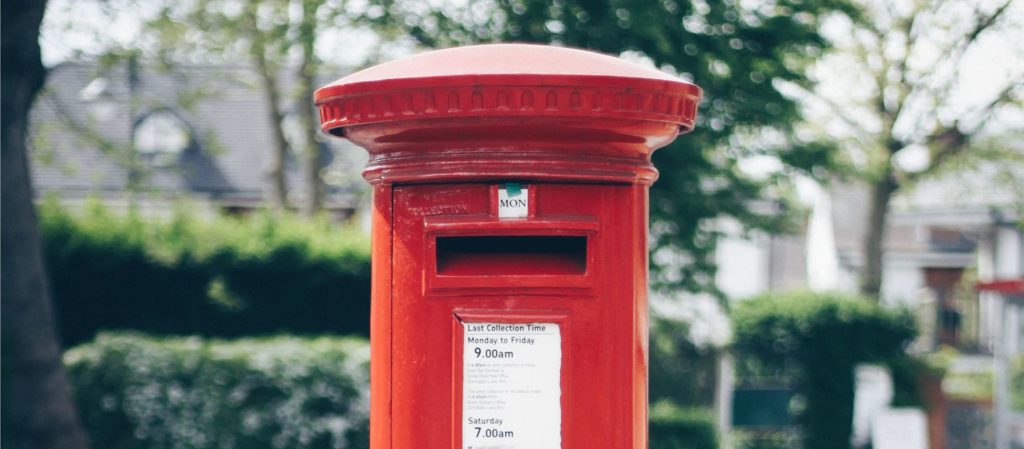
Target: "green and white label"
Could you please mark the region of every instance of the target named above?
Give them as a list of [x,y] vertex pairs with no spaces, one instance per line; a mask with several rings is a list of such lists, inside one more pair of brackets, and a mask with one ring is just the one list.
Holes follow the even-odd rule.
[[551,323],[464,323],[462,449],[561,449],[561,337],[559,325]]
[[516,183],[507,183],[498,189],[498,218],[524,218],[528,216],[529,212],[529,201],[528,188],[522,187]]

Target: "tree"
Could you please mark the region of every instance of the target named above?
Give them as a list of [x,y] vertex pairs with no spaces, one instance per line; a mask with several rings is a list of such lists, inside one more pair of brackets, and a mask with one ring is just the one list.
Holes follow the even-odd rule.
[[[852,13],[834,17],[831,38],[836,50],[811,75],[823,81],[817,86],[794,81],[795,95],[808,101],[829,122],[825,129],[841,142],[846,172],[869,187],[869,207],[863,251],[865,256],[860,288],[862,293],[878,300],[882,283],[884,242],[892,198],[922,180],[953,169],[971,158],[1014,156],[985,136],[1024,131],[1020,123],[997,123],[999,116],[1014,108],[1020,111],[1024,97],[1024,53],[1019,45],[1010,50],[996,49],[1003,57],[997,66],[984,69],[995,80],[985,89],[968,89],[970,57],[994,40],[1018,41],[1024,37],[1019,25],[1024,17],[1024,3],[1017,0],[970,1],[964,0],[929,0],[910,2],[886,0],[863,0]],[[830,87],[824,81],[836,80]]]
[[[624,54],[696,82],[705,92],[695,132],[653,155],[661,176],[651,189],[651,211],[653,255],[652,283],[661,287],[680,287],[690,291],[716,292],[713,254],[720,232],[712,221],[728,216],[754,229],[781,229],[787,222],[785,176],[795,170],[813,173],[831,167],[832,147],[826,142],[801,139],[793,130],[800,118],[798,105],[774,87],[780,81],[810,83],[803,71],[829,44],[819,34],[819,16],[847,7],[844,1],[820,0],[814,1],[786,0],[758,3],[718,0],[692,2],[671,0],[610,0],[597,2],[582,0],[498,0],[469,2],[465,7],[448,4],[429,11],[420,1],[398,1],[389,5],[387,21],[401,25],[421,46],[440,47],[480,42],[511,41],[548,43],[585,48],[615,55]],[[740,170],[741,160],[757,155],[771,155],[785,162],[790,171],[756,180]],[[758,206],[771,197],[768,208]]]
[[2,137],[2,239],[0,257],[3,269],[2,290],[2,368],[3,390],[2,403],[3,427],[2,446],[14,449],[41,448],[86,448],[87,441],[72,403],[56,334],[51,303],[43,265],[40,241],[33,203],[26,144],[29,111],[36,95],[43,85],[46,73],[40,59],[39,30],[46,1],[10,0],[2,2],[2,111],[0,117]]
[[318,139],[319,120],[316,116],[317,109],[314,103],[314,91],[317,87],[316,78],[320,64],[315,52],[319,21],[317,14],[322,1],[314,0],[301,0],[301,17],[297,25],[298,44],[302,55],[301,63],[298,69],[299,122],[304,132],[304,146],[305,160],[304,169],[307,195],[302,210],[306,216],[312,216],[321,207],[322,187],[323,182],[320,177],[321,160]]
[[[100,58],[118,60],[130,55],[148,64],[159,64],[172,70],[178,65],[199,61],[216,64],[243,64],[254,69],[259,79],[258,88],[268,107],[266,120],[272,124],[271,152],[264,169],[267,200],[272,208],[280,210],[288,207],[288,183],[284,174],[289,154],[295,152],[301,161],[304,191],[299,209],[309,217],[321,209],[324,185],[320,172],[323,164],[317,116],[312,94],[316,87],[323,63],[316,53],[317,43],[327,28],[357,27],[367,9],[350,9],[344,1],[321,0],[211,0],[147,2],[136,0],[115,0],[102,3],[102,10],[112,22],[118,18],[140,23],[138,37],[126,43],[108,39],[101,42]],[[78,27],[88,33],[103,34],[106,30],[87,29],[95,23],[70,23],[65,26]],[[85,8],[89,2],[71,4],[68,9]]]
[[[300,149],[293,148],[288,138],[285,103],[289,90],[281,83],[280,76],[284,72],[289,53],[297,44],[294,34],[295,22],[289,15],[290,1],[266,0],[237,1],[200,0],[195,2],[179,4],[171,3],[165,4],[157,15],[144,21],[143,32],[157,36],[155,52],[163,62],[172,65],[192,57],[225,61],[245,61],[255,69],[260,79],[260,88],[268,107],[268,120],[272,125],[273,138],[270,156],[264,169],[267,197],[272,208],[282,210],[289,206],[285,168],[287,156],[293,150],[299,150],[308,162],[303,166],[320,165],[319,150],[314,139]],[[304,175],[311,178],[305,183],[311,187],[301,210],[311,215],[319,208],[320,184],[317,171],[311,173],[307,170]],[[312,103],[295,96],[296,108],[313,107]],[[300,68],[310,63],[310,59],[304,51]]]
[[[223,37],[222,45],[231,40],[230,31],[249,39],[248,54],[258,73],[262,84],[261,88],[268,106],[269,121],[272,125],[273,141],[271,155],[265,168],[268,199],[273,209],[282,210],[287,207],[287,182],[284,171],[286,158],[290,148],[284,129],[284,121],[285,115],[282,110],[282,95],[278,75],[281,69],[276,63],[281,50],[273,42],[283,30],[261,28],[257,22],[261,2],[251,1],[234,24],[230,18],[213,15],[199,14],[199,10],[192,12],[199,23],[205,23],[208,30],[229,31],[229,35]],[[169,9],[157,20],[166,21],[166,25],[181,24],[184,22],[175,22],[169,15]],[[169,39],[165,45],[178,45],[180,39]],[[211,23],[219,20],[223,23]]]
[[[274,124],[274,150],[267,172],[271,203],[278,208],[286,207],[286,186],[283,169],[288,152],[293,149],[301,158],[305,194],[300,209],[304,216],[312,216],[321,209],[324,186],[320,171],[323,164],[317,112],[313,97],[323,63],[315,50],[322,34],[344,28],[360,29],[369,22],[368,16],[376,14],[375,2],[355,8],[342,0],[198,0],[184,3],[173,1],[166,3],[157,16],[143,24],[144,33],[152,33],[158,38],[157,51],[161,60],[170,62],[197,58],[217,62],[245,61],[256,68],[261,78],[261,88],[270,107],[270,122]],[[285,112],[285,104],[291,105],[291,114]]]

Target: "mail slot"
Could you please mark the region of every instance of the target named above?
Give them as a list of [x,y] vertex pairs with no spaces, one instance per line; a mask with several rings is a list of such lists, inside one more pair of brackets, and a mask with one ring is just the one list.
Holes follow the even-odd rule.
[[516,44],[500,44],[440,50],[373,67],[339,80],[315,92],[324,131],[351,140],[371,153],[363,176],[373,185],[370,444],[373,449],[484,449],[647,448],[647,194],[658,173],[649,160],[652,152],[692,129],[701,89],[666,74],[608,56],[572,49]]
[[587,259],[587,236],[519,235],[487,235],[485,236],[458,236],[436,237],[436,274],[453,275],[497,276],[506,275],[582,275],[586,273]]

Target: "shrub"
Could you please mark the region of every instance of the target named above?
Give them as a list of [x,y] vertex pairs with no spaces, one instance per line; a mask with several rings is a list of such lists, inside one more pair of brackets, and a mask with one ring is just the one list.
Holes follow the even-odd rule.
[[915,335],[913,319],[909,313],[885,310],[867,299],[827,294],[798,293],[787,295],[765,295],[740,303],[733,312],[735,347],[739,357],[749,358],[769,371],[786,371],[794,377],[796,393],[803,398],[801,410],[797,410],[797,421],[802,427],[804,447],[817,449],[848,448],[851,434],[855,382],[853,369],[858,363],[877,362],[899,365],[907,358],[903,350]]
[[192,334],[221,337],[289,332],[303,334],[368,334],[370,279],[368,238],[357,230],[335,226],[325,219],[305,221],[289,215],[261,215],[245,219],[225,217],[204,220],[178,210],[169,220],[145,219],[135,215],[116,215],[95,204],[82,213],[71,215],[49,201],[40,209],[46,259],[62,336],[67,346],[88,340],[101,329],[130,329],[159,334]]
[[649,417],[649,449],[716,449],[718,445],[715,420],[710,410],[699,408],[681,408],[664,399],[651,406]]
[[210,449],[364,448],[368,447],[368,346],[365,340],[354,338],[308,338],[282,337],[237,340],[230,342],[192,338],[156,338],[133,334],[103,334],[90,343],[70,349],[63,356],[80,415],[96,446],[113,449]]
[[716,378],[719,350],[709,345],[700,347],[690,339],[687,323],[667,318],[652,317],[650,326],[649,363],[649,396],[651,401],[668,400],[676,404],[685,404],[691,406],[710,406],[714,404],[715,391],[717,386]]
[[795,432],[789,430],[777,429],[758,429],[756,430],[734,430],[731,434],[734,449],[791,449],[795,447],[799,447],[800,442]]
[[1010,369],[1010,386],[1011,396],[1010,400],[1012,409],[1018,412],[1024,412],[1024,355],[1018,355],[1011,360]]

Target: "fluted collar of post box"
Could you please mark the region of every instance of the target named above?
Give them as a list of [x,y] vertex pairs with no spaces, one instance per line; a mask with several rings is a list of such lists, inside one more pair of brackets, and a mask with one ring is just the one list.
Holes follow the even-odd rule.
[[[549,46],[521,44],[492,44],[437,50],[378,65],[346,76],[316,91],[323,132],[348,138],[383,158],[393,156],[436,150],[451,153],[473,147],[511,150],[557,148],[550,155],[576,151],[583,144],[592,148],[588,155],[648,159],[652,151],[671,142],[678,135],[693,129],[701,88],[657,70],[595,52]],[[651,183],[657,172],[649,166],[650,177]],[[367,175],[369,179],[375,163],[372,159]]]
[[341,135],[346,126],[412,119],[498,116],[544,116],[636,118],[676,123],[685,131],[692,129],[701,92],[697,86],[657,70],[598,53],[568,48],[522,44],[495,44],[454,48],[429,52],[375,66],[344,77],[318,90],[315,99],[321,110],[323,131]]

